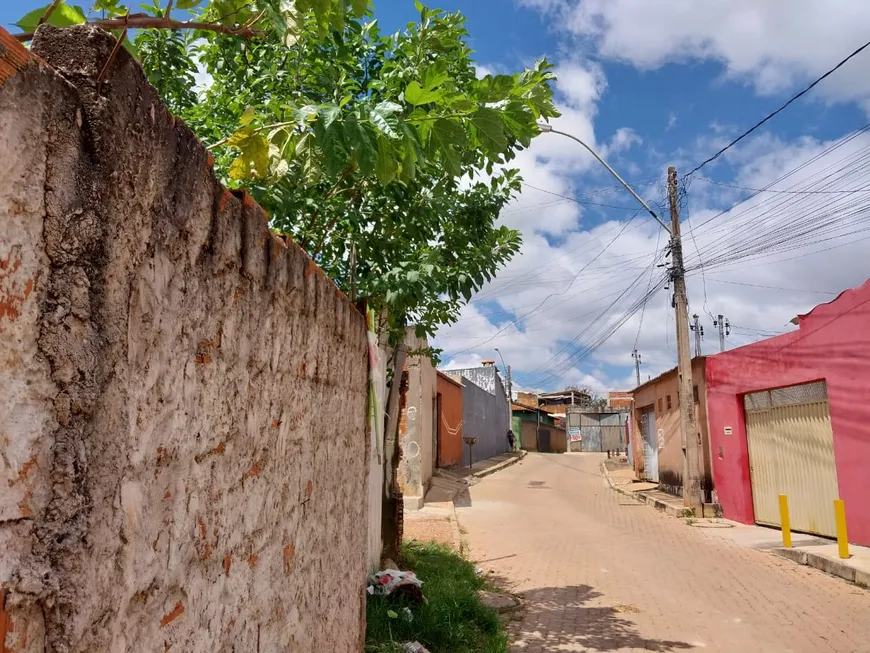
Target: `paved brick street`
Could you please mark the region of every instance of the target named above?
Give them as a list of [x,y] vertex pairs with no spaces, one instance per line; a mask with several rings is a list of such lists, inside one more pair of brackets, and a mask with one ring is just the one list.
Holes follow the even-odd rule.
[[471,488],[469,505],[458,507],[459,522],[468,532],[469,555],[484,569],[527,601],[523,617],[512,624],[516,638],[513,651],[539,652],[574,651],[671,651],[696,650],[727,653],[806,652],[870,652],[870,592],[764,551],[741,547],[725,538],[632,501],[610,489],[599,472],[601,454],[529,455],[524,462],[485,479]]

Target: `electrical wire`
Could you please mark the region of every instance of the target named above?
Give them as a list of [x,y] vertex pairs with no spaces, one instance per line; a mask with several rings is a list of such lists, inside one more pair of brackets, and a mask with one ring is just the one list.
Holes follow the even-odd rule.
[[793,292],[798,292],[814,294],[831,295],[839,294],[834,292],[792,288],[746,283],[714,278],[710,278],[710,281],[727,284],[766,289]]
[[497,331],[493,336],[476,345],[453,353],[454,356],[471,350],[489,343],[499,335],[505,331],[510,325],[516,325],[516,322],[525,318],[533,314],[538,310],[552,297],[565,294],[570,288],[583,271],[584,271],[602,255],[606,252],[609,248],[620,236],[634,219],[641,212],[639,209],[623,226],[623,227],[607,244],[599,253],[576,273],[567,287],[562,291],[549,294],[532,310],[514,319]]
[[[645,311],[646,302],[644,303],[641,310],[638,330],[634,345],[634,350],[636,351],[641,333]],[[657,230],[657,235],[655,249],[653,259],[654,257],[654,263],[658,256],[658,252],[661,234],[661,230]],[[649,293],[651,286],[655,268],[651,265],[650,270],[650,275],[647,287],[647,293]]]
[[757,193],[762,193],[795,194],[799,195],[808,194],[841,194],[864,193],[870,193],[870,189],[846,190],[833,190],[829,191],[821,190],[817,191],[783,190],[764,188],[757,188],[745,187],[727,183],[699,176],[697,176],[692,179],[707,183],[735,189]]
[[815,80],[808,86],[792,97],[777,109],[766,116],[753,126],[713,155],[691,170],[685,177],[689,177],[709,163],[715,160],[725,152],[770,120],[794,102],[806,94],[821,82],[835,72],[853,58],[870,46],[870,40],[850,54],[821,76]]

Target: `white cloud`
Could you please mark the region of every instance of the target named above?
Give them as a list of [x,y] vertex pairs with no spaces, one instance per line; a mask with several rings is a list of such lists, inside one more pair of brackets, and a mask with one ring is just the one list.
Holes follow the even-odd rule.
[[[589,346],[623,315],[631,300],[645,293],[653,250],[665,244],[665,235],[653,221],[639,217],[601,254],[602,250],[625,224],[612,221],[587,230],[573,230],[554,245],[530,227],[521,253],[463,312],[462,321],[440,332],[434,343],[449,352],[461,352],[455,357],[457,366],[493,357],[492,347],[498,346],[510,365],[529,384],[549,390],[575,382],[601,390],[630,388],[635,384],[631,353],[636,343],[643,357],[642,381],[675,366],[674,316],[668,292],[660,292],[648,302],[642,316],[636,313],[604,343],[573,365],[562,365],[566,358],[558,351],[580,333],[579,345]],[[684,253],[690,265],[697,259],[696,246],[710,264],[702,277],[700,269],[691,270],[688,280],[691,312],[699,314],[705,330],[704,353],[718,352],[718,339],[709,314],[727,316],[734,328],[727,345],[733,347],[762,338],[761,331],[785,331],[793,328],[787,321],[846,288],[857,286],[868,278],[865,262],[870,255],[870,240],[857,240],[863,236],[819,241],[858,228],[870,228],[870,195],[803,195],[764,193],[720,216],[719,207],[734,200],[742,191],[695,182],[690,189],[692,212],[684,215]],[[850,160],[857,167],[870,144],[867,133],[816,159],[831,143],[805,138],[790,143],[767,137],[735,149],[731,159],[737,170],[734,185],[762,187],[803,162],[810,163],[773,190],[807,189],[814,180],[836,183],[831,174]],[[797,225],[834,217],[834,223],[823,232],[801,237],[802,248],[726,264],[721,259],[731,249],[753,245],[748,233],[767,239],[781,233],[793,239],[781,247],[794,245]],[[637,288],[610,306],[639,275],[643,275]],[[511,325],[512,316],[528,314],[552,293],[557,293],[531,314]],[[850,242],[844,247],[807,255],[811,251]],[[653,268],[653,280],[664,274],[663,268]],[[492,316],[493,309],[492,300],[505,312]],[[588,263],[588,267],[572,282],[572,278]],[[523,222],[529,228],[533,220],[524,217]],[[529,210],[541,214],[547,209]]]
[[[669,62],[684,62],[690,60],[710,60],[722,62],[729,77],[749,81],[761,94],[776,93],[818,76],[866,41],[870,32],[870,5],[854,0],[831,0],[823,3],[813,0],[708,0],[688,3],[683,0],[570,0],[520,0],[521,4],[538,8],[553,18],[557,29],[564,30],[592,43],[601,57],[628,62],[641,69],[655,69]],[[870,97],[870,57],[861,54],[819,88],[829,99],[867,101]]]
[[608,143],[607,150],[607,154],[616,154],[627,150],[634,146],[642,143],[643,141],[639,134],[629,127],[620,127],[615,133]]

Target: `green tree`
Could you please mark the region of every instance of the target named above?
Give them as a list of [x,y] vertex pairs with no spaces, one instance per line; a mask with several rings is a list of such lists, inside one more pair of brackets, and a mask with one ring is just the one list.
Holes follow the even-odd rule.
[[[247,189],[270,215],[273,229],[292,236],[352,300],[362,299],[381,316],[380,329],[396,348],[391,367],[397,381],[407,353],[401,344],[407,325],[415,325],[419,336],[433,336],[438,327],[456,320],[462,305],[520,249],[520,234],[497,223],[499,213],[519,188],[520,178],[509,162],[539,133],[536,123],[557,115],[549,85],[553,75],[546,60],[518,74],[477,76],[462,14],[428,9],[416,1],[420,19],[395,34],[382,36],[365,0],[182,0],[145,7],[147,14],[132,14],[121,0],[99,0],[90,15],[61,1],[52,11],[32,11],[19,25],[29,33],[42,18],[60,25],[92,21],[111,29],[138,28],[131,50],[138,52],[146,72],[172,110],[185,120],[213,152],[217,170],[227,185]],[[385,431],[388,443],[395,443],[399,383],[392,382],[387,403]],[[205,89],[194,89],[193,74],[203,66],[212,79]],[[397,463],[395,447],[387,453],[387,495]],[[169,14],[186,11],[181,21]]]

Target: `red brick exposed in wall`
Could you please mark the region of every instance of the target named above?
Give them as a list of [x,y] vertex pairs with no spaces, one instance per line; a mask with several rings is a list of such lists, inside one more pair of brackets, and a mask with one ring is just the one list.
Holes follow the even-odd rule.
[[461,464],[462,456],[462,388],[455,380],[439,372],[437,380],[438,406],[438,427],[437,440],[438,446],[436,467],[449,467]]

